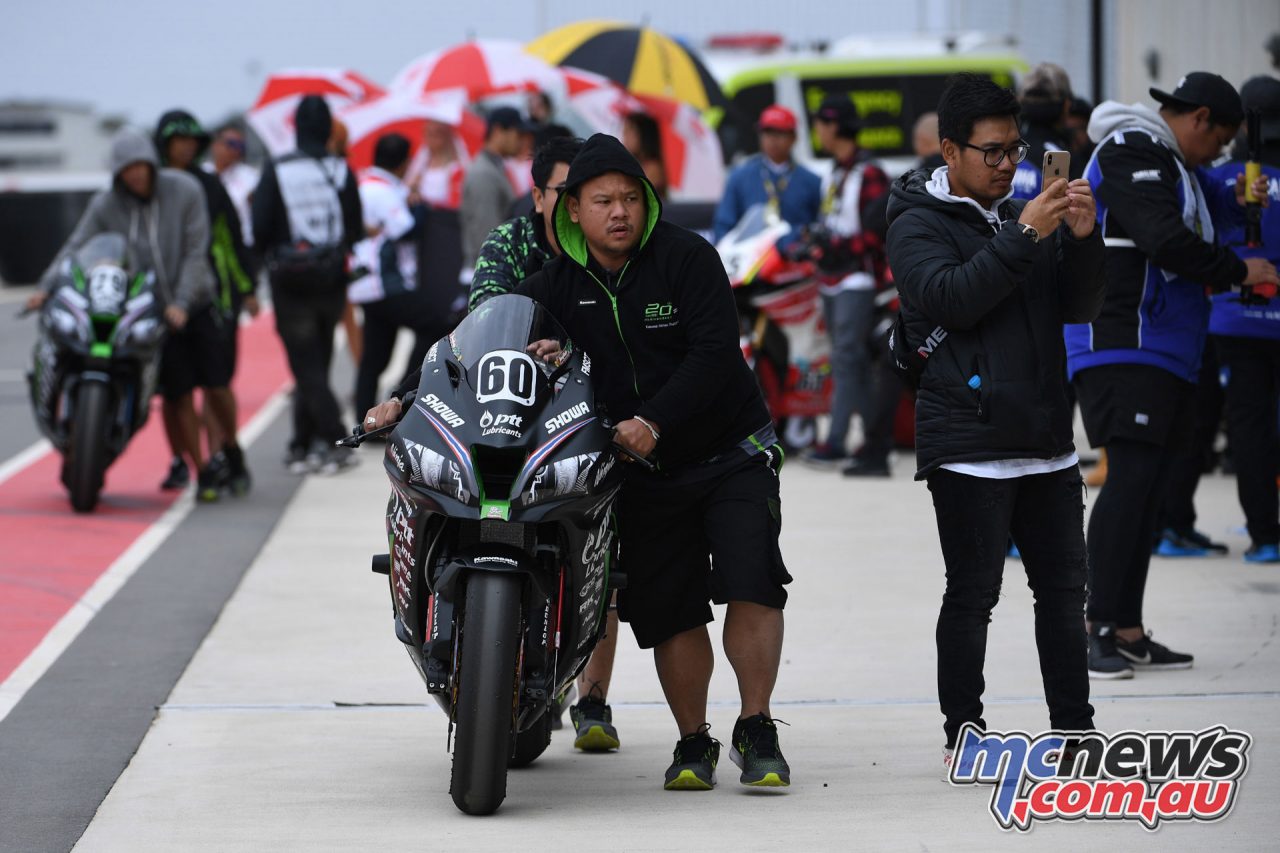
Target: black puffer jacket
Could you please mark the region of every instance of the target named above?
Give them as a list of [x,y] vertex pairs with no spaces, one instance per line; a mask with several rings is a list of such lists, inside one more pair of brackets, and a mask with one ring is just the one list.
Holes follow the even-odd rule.
[[[573,162],[555,211],[555,229],[563,253],[521,284],[516,291],[542,302],[563,325],[573,341],[591,355],[597,372],[598,394],[615,422],[638,415],[658,424],[662,433],[655,453],[666,468],[704,461],[738,445],[771,423],[760,389],[740,350],[737,311],[720,256],[706,240],[692,232],[660,220],[661,204],[635,158],[614,138],[599,133],[588,140]],[[646,215],[641,242],[625,265],[610,276],[591,258],[583,231],[569,216],[565,199],[576,186],[607,172],[618,172],[640,180],[646,193]]]
[[1007,201],[998,207],[999,224],[986,217],[975,203],[941,198],[929,193],[930,173],[918,169],[901,176],[894,184],[889,205],[888,257],[899,290],[909,346],[928,352],[916,403],[917,480],[946,463],[1028,458],[1051,459],[1073,451],[1071,410],[1065,392],[1064,322],[1088,322],[1098,314],[1105,294],[1103,242],[1097,228],[1087,239],[1076,241],[1065,227],[1033,244],[1016,223],[1025,201]]

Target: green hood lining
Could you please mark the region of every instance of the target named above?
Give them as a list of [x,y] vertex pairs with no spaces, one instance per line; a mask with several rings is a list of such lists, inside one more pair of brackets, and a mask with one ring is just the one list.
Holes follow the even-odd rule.
[[[572,221],[565,202],[569,194],[567,187],[566,191],[559,194],[553,216],[556,236],[563,253],[584,268],[588,265],[589,252],[585,236],[579,224]],[[646,193],[646,211],[647,219],[641,240],[636,250],[637,253],[646,245],[661,215],[661,204],[655,191],[647,178],[639,177]],[[599,174],[606,174],[610,171],[618,171],[622,174],[627,174],[618,170],[607,170]]]

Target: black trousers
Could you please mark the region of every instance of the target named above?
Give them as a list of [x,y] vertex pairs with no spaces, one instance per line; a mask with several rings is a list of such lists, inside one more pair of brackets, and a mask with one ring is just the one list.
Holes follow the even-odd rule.
[[294,434],[290,441],[290,449],[307,450],[314,441],[331,442],[343,437],[347,432],[341,421],[339,405],[330,386],[329,377],[333,353],[334,332],[344,310],[345,294],[341,288],[324,287],[308,293],[297,293],[284,288],[272,287],[277,331],[284,345],[289,365],[295,381],[293,408]]
[[905,384],[893,370],[888,356],[874,359],[871,368],[871,384],[868,397],[868,410],[865,417],[864,432],[864,442],[856,455],[865,462],[873,464],[885,463],[894,445],[894,429],[895,417]]
[[1276,479],[1280,466],[1280,455],[1277,444],[1277,401],[1280,396],[1280,340],[1221,336],[1218,340],[1223,361],[1230,371],[1226,392],[1226,407],[1231,450],[1236,472],[1238,497],[1246,518],[1250,539],[1256,544],[1280,544],[1280,500]]
[[968,721],[984,726],[982,696],[985,689],[984,668],[989,619],[1000,595],[1009,535],[1018,545],[1034,600],[1036,644],[1051,726],[1064,730],[1088,730],[1094,728],[1087,670],[1087,640],[1083,617],[1087,574],[1083,522],[1083,483],[1076,465],[1062,471],[1002,480],[979,478],[939,469],[928,476],[946,569],[946,587],[936,628],[938,689],[947,747],[953,747],[960,727]]
[[379,401],[377,382],[390,361],[398,333],[402,329],[411,329],[415,334],[415,342],[405,376],[420,367],[430,346],[450,331],[447,316],[430,317],[422,300],[416,292],[394,294],[382,300],[361,305],[364,318],[364,347],[356,378],[355,393],[356,414],[361,417]]
[[1157,523],[1179,459],[1192,438],[1196,387],[1159,368],[1137,365],[1114,365],[1083,370],[1074,379],[1091,444],[1107,448],[1108,474],[1093,507],[1088,526],[1089,598],[1087,612],[1090,621],[1115,623],[1120,628],[1143,626],[1143,601]]
[[1223,414],[1224,394],[1220,379],[1220,363],[1215,337],[1211,336],[1206,341],[1199,378],[1195,393],[1192,415],[1192,432],[1174,460],[1165,498],[1156,527],[1157,532],[1167,528],[1184,531],[1194,529],[1197,516],[1194,504],[1194,498],[1202,473],[1212,464],[1213,449]]

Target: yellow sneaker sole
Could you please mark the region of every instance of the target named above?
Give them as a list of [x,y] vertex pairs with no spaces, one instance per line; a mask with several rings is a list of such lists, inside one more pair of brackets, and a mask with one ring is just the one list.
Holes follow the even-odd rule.
[[603,751],[620,749],[620,742],[617,737],[609,734],[600,726],[592,726],[584,732],[580,733],[574,742],[574,747],[580,750],[589,751]]
[[709,783],[699,777],[691,770],[683,770],[676,778],[665,783],[664,788],[667,790],[698,790],[705,791],[713,789],[715,783]]
[[777,772],[769,772],[761,779],[754,781],[743,781],[743,785],[754,787],[789,787],[789,779],[783,779]]

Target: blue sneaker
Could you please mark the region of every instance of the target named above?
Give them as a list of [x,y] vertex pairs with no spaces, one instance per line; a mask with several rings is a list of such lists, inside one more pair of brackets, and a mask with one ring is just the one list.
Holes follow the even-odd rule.
[[1203,557],[1208,555],[1208,549],[1189,540],[1170,529],[1165,529],[1152,552],[1157,556],[1174,558],[1183,557]]
[[1280,547],[1275,544],[1255,544],[1246,551],[1244,555],[1244,560],[1249,563],[1264,564],[1271,564],[1280,563]]

